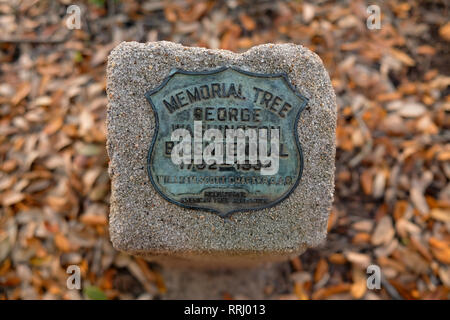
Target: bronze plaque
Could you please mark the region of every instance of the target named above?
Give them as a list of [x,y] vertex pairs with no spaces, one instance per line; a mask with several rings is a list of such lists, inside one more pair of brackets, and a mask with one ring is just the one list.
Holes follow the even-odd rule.
[[263,209],[275,205],[287,197],[297,185],[302,175],[303,163],[302,153],[297,132],[298,119],[308,100],[291,86],[285,74],[258,74],[231,67],[224,67],[216,70],[204,72],[189,72],[175,69],[160,86],[146,94],[155,115],[156,127],[148,154],[147,167],[150,179],[154,187],[165,199],[182,207],[212,211],[222,216],[238,211]]

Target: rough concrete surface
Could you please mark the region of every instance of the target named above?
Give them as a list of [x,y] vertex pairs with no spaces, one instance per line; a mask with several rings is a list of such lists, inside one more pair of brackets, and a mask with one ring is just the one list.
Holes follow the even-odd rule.
[[[210,267],[247,265],[255,262],[283,260],[287,257],[302,253],[306,248],[316,246],[325,239],[328,216],[333,199],[334,179],[336,108],[335,95],[328,75],[319,57],[305,47],[292,44],[267,44],[254,47],[242,54],[236,54],[228,51],[186,47],[168,42],[139,43],[135,42],[123,42],[112,51],[108,59],[107,76],[107,92],[109,101],[107,119],[107,147],[110,160],[109,172],[112,182],[112,189],[110,213],[110,233],[114,247],[128,253],[155,259],[157,261],[179,265],[197,262]],[[145,93],[161,84],[173,68],[189,71],[202,71],[215,69],[223,66],[233,66],[256,73],[286,73],[292,85],[310,101],[298,120],[298,137],[303,150],[304,164],[303,173],[299,184],[289,197],[274,207],[256,211],[234,213],[230,218],[224,219],[213,213],[182,208],[163,199],[154,189],[149,180],[146,169],[147,155],[155,127],[153,111],[145,97]]]

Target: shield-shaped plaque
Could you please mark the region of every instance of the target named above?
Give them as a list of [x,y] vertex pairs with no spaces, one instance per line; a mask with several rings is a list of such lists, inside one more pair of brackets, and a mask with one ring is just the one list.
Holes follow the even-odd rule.
[[303,164],[302,152],[298,137],[297,126],[301,112],[308,100],[294,89],[285,74],[258,74],[231,67],[224,67],[213,71],[197,72],[174,70],[159,87],[148,92],[146,96],[154,111],[156,126],[148,155],[147,166],[149,177],[154,187],[165,199],[182,207],[212,211],[222,216],[238,211],[262,209],[273,206],[285,199],[298,184],[302,174]]

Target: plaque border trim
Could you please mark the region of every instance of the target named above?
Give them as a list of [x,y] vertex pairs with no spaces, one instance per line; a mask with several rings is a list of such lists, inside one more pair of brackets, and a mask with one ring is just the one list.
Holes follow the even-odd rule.
[[[298,135],[298,121],[302,112],[309,101],[309,99],[302,95],[290,82],[286,73],[257,73],[244,70],[234,66],[224,66],[212,70],[196,71],[189,71],[177,68],[172,69],[162,83],[155,88],[148,91],[145,95],[146,99],[150,104],[154,115],[155,123],[152,140],[147,156],[147,174],[155,190],[167,201],[183,208],[194,210],[212,212],[223,218],[229,217],[234,213],[267,209],[275,206],[290,196],[293,191],[297,188],[303,174],[303,168],[304,164],[303,157],[303,152]],[[292,91],[296,95],[302,100],[302,103],[294,121],[294,126],[295,130],[293,134],[299,151],[300,165],[299,174],[294,184],[285,195],[277,200],[265,205],[253,208],[236,209],[223,213],[212,208],[206,208],[197,206],[187,205],[175,200],[169,198],[161,191],[153,179],[150,169],[150,164],[151,156],[158,133],[159,127],[159,119],[158,114],[151,98],[152,95],[162,89],[171,79],[175,74],[194,75],[209,75],[222,72],[229,69],[231,69],[235,71],[249,76],[265,78],[281,78]]]

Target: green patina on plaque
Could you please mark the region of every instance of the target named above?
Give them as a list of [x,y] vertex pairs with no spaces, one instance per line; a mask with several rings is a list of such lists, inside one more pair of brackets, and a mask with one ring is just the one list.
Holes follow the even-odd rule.
[[[297,124],[301,113],[308,100],[297,92],[290,84],[285,74],[257,74],[230,67],[224,67],[216,70],[203,72],[189,72],[175,69],[160,86],[146,94],[155,114],[156,124],[155,131],[148,155],[147,166],[149,177],[154,187],[166,200],[186,208],[214,211],[222,216],[238,211],[263,209],[275,205],[287,197],[297,185],[302,174],[303,164],[302,152],[297,133]],[[186,129],[192,138],[192,154],[195,148],[194,142],[195,132],[200,132],[201,138],[207,129],[217,129],[223,135],[223,154],[227,152],[226,138],[228,130],[254,130],[259,133],[267,133],[267,154],[271,154],[272,148],[270,144],[272,133],[279,132],[278,155],[276,172],[263,174],[262,168],[274,167],[271,162],[262,164],[260,160],[250,163],[248,156],[249,145],[246,141],[246,161],[226,164],[225,157],[223,163],[207,163],[202,159],[198,162],[174,164],[170,155],[180,141],[172,141],[172,133],[178,129]],[[203,151],[212,142],[205,139],[199,144]]]

